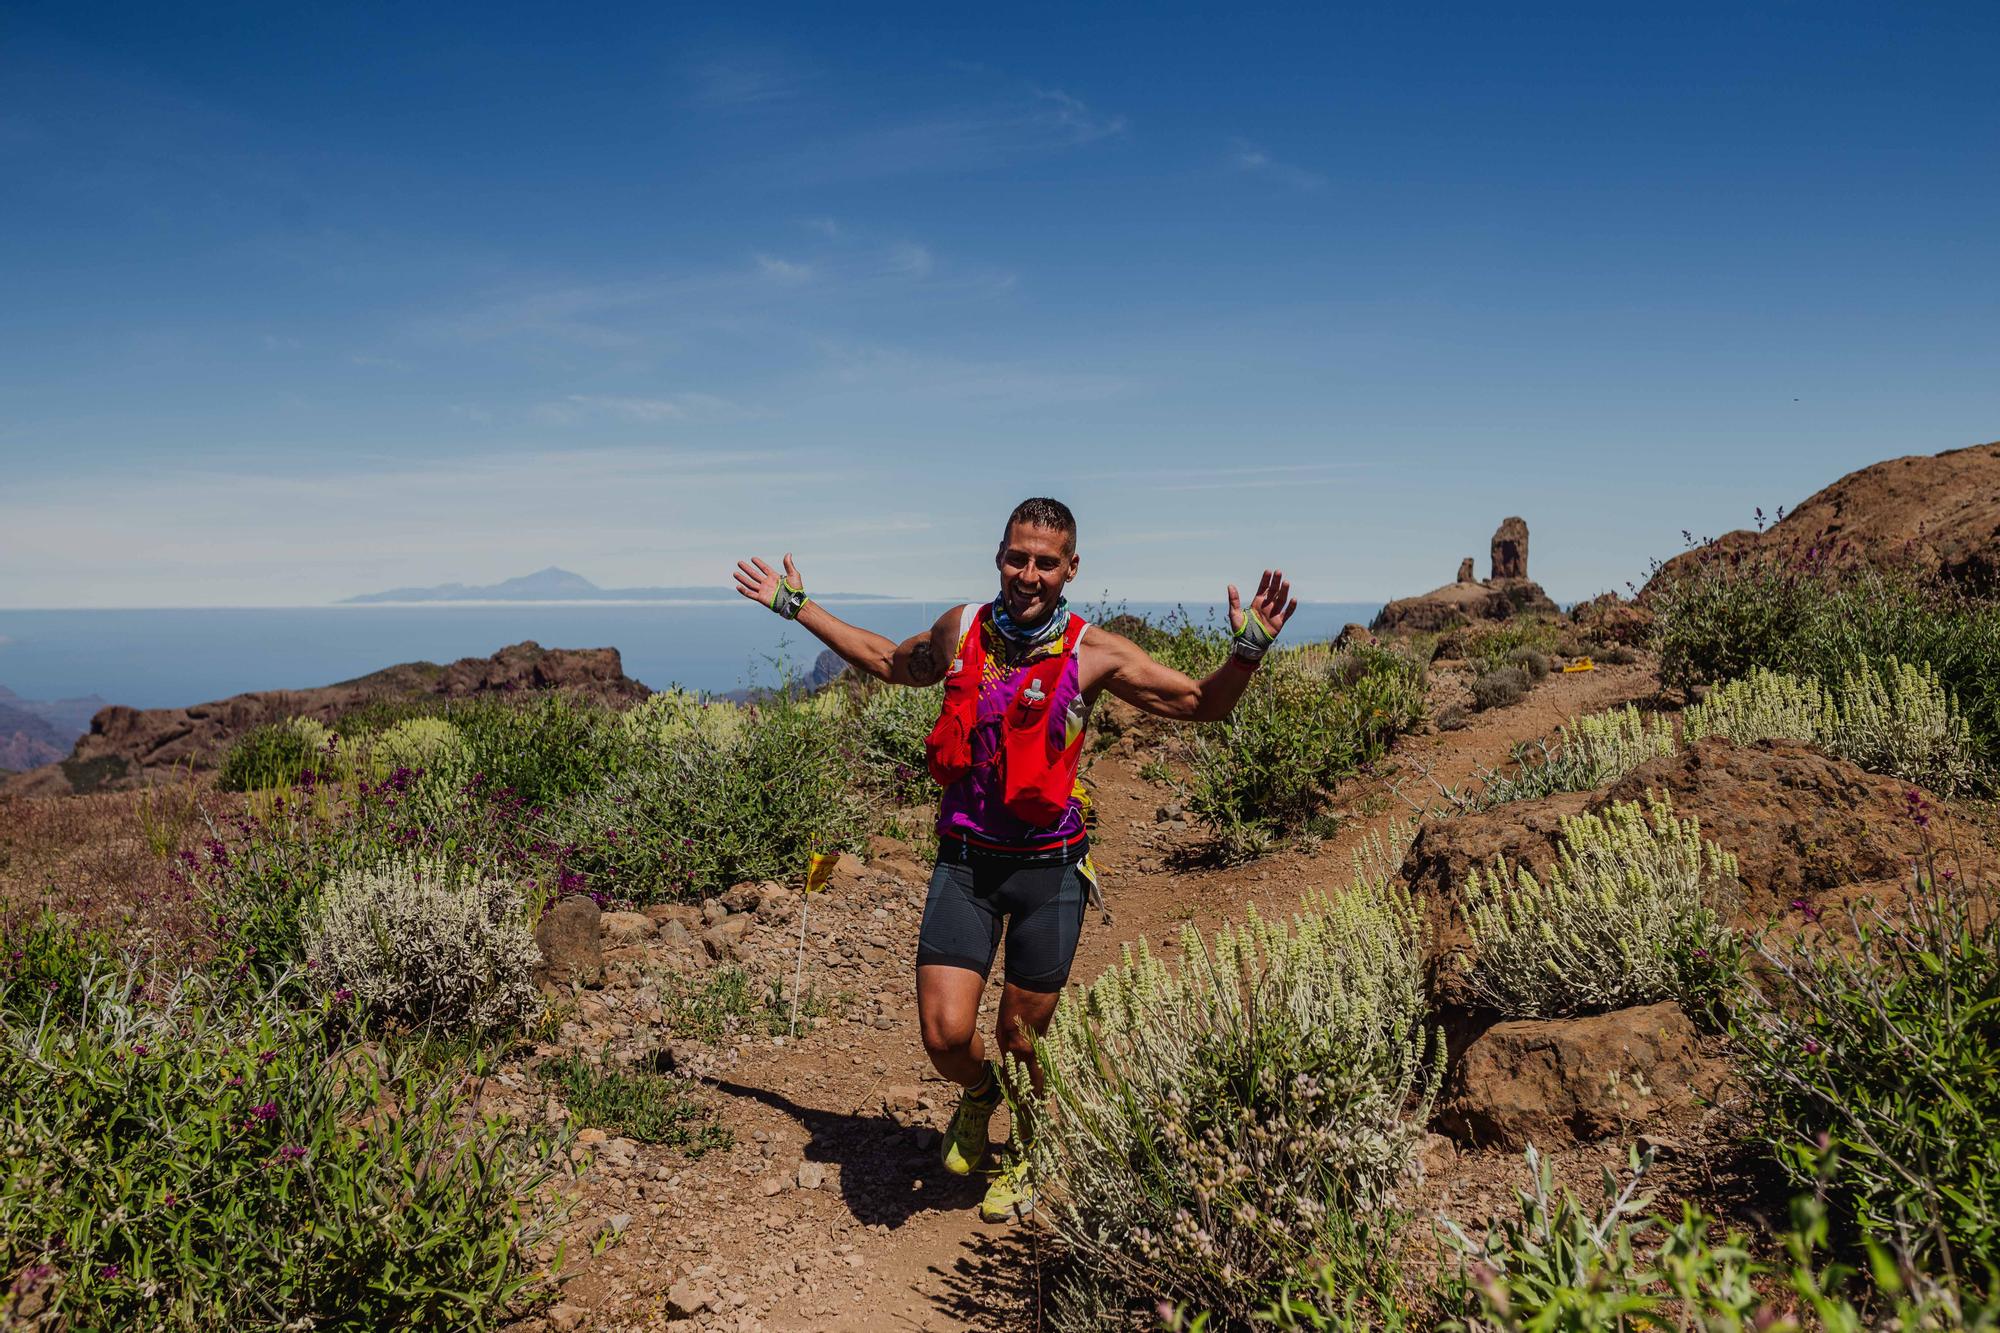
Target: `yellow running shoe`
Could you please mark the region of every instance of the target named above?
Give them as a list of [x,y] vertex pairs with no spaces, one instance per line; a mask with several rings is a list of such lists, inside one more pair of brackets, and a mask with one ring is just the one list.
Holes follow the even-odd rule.
[[944,1137],[942,1149],[942,1162],[946,1169],[956,1175],[968,1175],[986,1158],[989,1147],[989,1122],[999,1105],[1000,1093],[997,1079],[990,1070],[983,1081],[989,1089],[983,1096],[970,1088],[963,1094]]
[[995,1175],[979,1207],[979,1215],[985,1222],[999,1222],[1024,1219],[1032,1213],[1037,1197],[1026,1158],[1015,1158]]

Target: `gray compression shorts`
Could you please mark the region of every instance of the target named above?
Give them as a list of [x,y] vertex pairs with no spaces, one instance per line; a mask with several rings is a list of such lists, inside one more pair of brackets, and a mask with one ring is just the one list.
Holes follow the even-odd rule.
[[1050,993],[1063,989],[1071,969],[1089,894],[1081,865],[1088,852],[1087,839],[1046,853],[988,852],[948,838],[941,841],[939,858],[931,879],[920,932],[917,966],[956,966],[988,975],[1004,932],[1006,942],[1005,979],[1023,990]]

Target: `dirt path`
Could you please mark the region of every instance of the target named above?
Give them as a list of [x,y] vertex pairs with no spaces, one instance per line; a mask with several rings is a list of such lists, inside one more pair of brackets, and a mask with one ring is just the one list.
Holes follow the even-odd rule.
[[[619,1243],[577,1265],[550,1325],[561,1328],[732,1328],[823,1333],[883,1333],[887,1330],[1033,1329],[1038,1260],[1050,1242],[1036,1227],[982,1226],[973,1209],[983,1185],[948,1176],[935,1159],[936,1132],[955,1105],[956,1090],[933,1075],[917,1039],[907,960],[914,952],[923,889],[906,878],[870,878],[846,889],[837,928],[860,940],[850,970],[824,976],[858,998],[847,1019],[786,1043],[763,1038],[736,1048],[732,1065],[709,1080],[738,1147],[689,1164],[645,1153],[617,1172],[594,1173],[581,1217],[626,1216]],[[1380,775],[1352,783],[1340,793],[1346,826],[1311,853],[1283,852],[1242,868],[1176,872],[1165,868],[1169,852],[1194,834],[1156,816],[1168,793],[1140,779],[1129,747],[1106,752],[1091,769],[1099,814],[1096,849],[1116,919],[1108,928],[1091,915],[1074,976],[1085,982],[1116,961],[1120,945],[1141,938],[1170,942],[1186,921],[1209,927],[1254,901],[1285,909],[1306,889],[1342,885],[1357,841],[1413,810],[1391,790],[1397,784],[1421,803],[1437,797],[1417,768],[1450,785],[1504,761],[1515,744],[1551,734],[1563,720],[1649,694],[1652,673],[1638,666],[1551,678],[1518,705],[1475,717],[1460,731],[1406,739]],[[670,1292],[681,1309],[702,1306],[686,1323],[675,1320]],[[984,1011],[991,1024],[999,968]]]

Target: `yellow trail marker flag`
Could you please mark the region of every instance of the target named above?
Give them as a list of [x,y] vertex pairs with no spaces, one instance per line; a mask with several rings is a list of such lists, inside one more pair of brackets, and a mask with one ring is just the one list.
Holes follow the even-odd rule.
[[807,916],[810,894],[826,888],[840,853],[809,853],[808,873],[801,898],[801,920],[791,1009],[790,1032],[796,1037],[798,1009],[802,980],[803,954],[807,930]]
[[1578,661],[1567,665],[1562,668],[1563,674],[1570,674],[1595,670],[1595,665],[1591,658],[1585,657]]

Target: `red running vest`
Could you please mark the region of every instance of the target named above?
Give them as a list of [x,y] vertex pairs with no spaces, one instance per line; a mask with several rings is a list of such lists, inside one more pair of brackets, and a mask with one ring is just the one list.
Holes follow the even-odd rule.
[[[1067,721],[1048,707],[1087,624],[1081,617],[1071,613],[1060,649],[1024,668],[1002,722],[1003,734],[992,761],[1000,766],[1005,806],[1013,815],[1036,827],[1050,827],[1064,816],[1072,799],[1082,751],[1082,732],[1066,744]],[[992,617],[991,606],[984,607],[960,643],[945,684],[945,694],[940,716],[926,742],[928,766],[934,779],[945,787],[963,779],[973,770],[972,737],[976,726],[986,658],[984,631]]]

